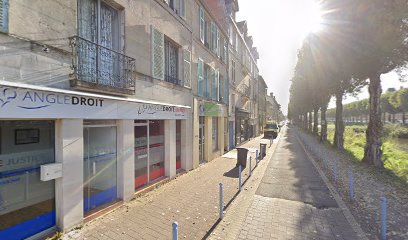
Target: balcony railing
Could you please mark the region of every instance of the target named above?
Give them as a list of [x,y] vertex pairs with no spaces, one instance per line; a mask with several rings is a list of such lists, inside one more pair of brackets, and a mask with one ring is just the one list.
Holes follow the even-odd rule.
[[167,75],[165,75],[165,81],[168,82],[178,85],[183,86],[183,81],[174,77]]
[[135,94],[135,59],[118,52],[82,38],[78,36],[70,37],[70,44],[72,49],[73,57],[72,66],[74,70],[75,78],[71,82],[74,87],[89,88],[102,91],[114,92],[124,94]]

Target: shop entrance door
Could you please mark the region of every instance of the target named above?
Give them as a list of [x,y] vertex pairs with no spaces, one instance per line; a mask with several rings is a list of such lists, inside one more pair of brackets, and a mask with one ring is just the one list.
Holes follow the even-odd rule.
[[144,185],[149,181],[148,176],[148,163],[149,153],[148,148],[149,144],[148,131],[148,123],[137,123],[134,128],[135,136],[135,189],[136,189]]
[[117,145],[116,126],[107,126],[97,125],[95,126],[85,126],[84,129],[84,212],[86,213],[98,207],[116,200],[117,198]]
[[164,120],[135,120],[134,130],[135,134],[135,189],[147,184],[164,176]]

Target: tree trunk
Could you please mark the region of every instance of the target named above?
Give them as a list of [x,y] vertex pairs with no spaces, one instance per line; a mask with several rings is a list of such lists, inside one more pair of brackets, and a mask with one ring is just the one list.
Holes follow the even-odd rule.
[[315,107],[313,111],[314,111],[313,114],[313,122],[314,120],[313,127],[313,135],[314,133],[317,137],[318,135],[318,112],[319,108],[317,107]]
[[342,101],[343,95],[343,91],[341,90],[336,93],[336,113],[335,126],[334,145],[335,146],[339,149],[344,149],[344,131],[343,112],[343,106]]
[[313,122],[312,116],[312,112],[309,112],[309,116],[308,120],[309,120],[308,125],[308,129],[311,133],[313,131],[312,126],[312,120]]
[[380,99],[382,91],[381,84],[380,75],[375,75],[370,77],[369,88],[369,105],[370,117],[368,127],[366,133],[366,144],[364,149],[364,153],[363,162],[371,164],[382,169],[383,163],[381,159],[382,155],[382,149],[381,151],[382,144],[381,133],[382,135],[383,124],[381,121],[381,104]]
[[395,113],[393,113],[392,116],[392,123],[395,123],[396,121],[395,117]]
[[325,103],[321,108],[321,142],[323,142],[323,143],[327,141],[327,123],[326,116],[327,106]]
[[305,130],[309,130],[307,129],[308,121],[308,113],[305,113],[303,116],[303,127]]

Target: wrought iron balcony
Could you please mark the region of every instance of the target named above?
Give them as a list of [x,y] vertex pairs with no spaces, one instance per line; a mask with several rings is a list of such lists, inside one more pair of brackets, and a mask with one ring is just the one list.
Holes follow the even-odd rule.
[[73,55],[72,64],[74,71],[75,78],[71,82],[71,86],[79,88],[92,89],[98,91],[111,92],[130,95],[135,94],[135,59],[118,52],[82,38],[78,36],[70,37],[70,43]]
[[165,75],[165,81],[168,82],[178,85],[183,86],[183,84],[182,80],[176,78],[168,75]]

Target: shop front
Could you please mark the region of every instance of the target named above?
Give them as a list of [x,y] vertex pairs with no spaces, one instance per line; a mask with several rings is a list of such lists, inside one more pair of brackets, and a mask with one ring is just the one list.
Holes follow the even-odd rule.
[[226,127],[227,115],[226,117],[227,110],[225,105],[218,104],[211,102],[203,101],[199,103],[199,155],[200,163],[208,162],[214,158],[219,156],[223,154],[225,150],[225,141],[228,140],[224,137],[228,135],[228,130]]
[[[176,169],[193,164],[186,161],[191,158],[187,149],[191,140],[185,138],[190,135],[185,132],[193,127],[188,125],[189,107],[113,97],[86,93],[8,83],[0,87],[0,239],[23,239],[38,234],[44,234],[57,228],[66,229],[82,223],[83,217],[123,199],[130,199],[136,189],[167,176],[175,176]],[[54,169],[53,175],[48,176],[48,169]]]
[[20,120],[6,120],[0,122],[0,221],[0,239],[23,239],[39,233],[55,226],[56,219],[55,206],[54,180],[48,181],[40,181],[40,166],[46,164],[54,163],[54,121]]

